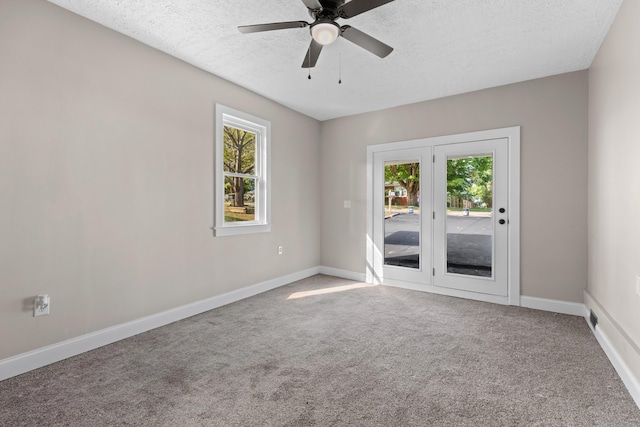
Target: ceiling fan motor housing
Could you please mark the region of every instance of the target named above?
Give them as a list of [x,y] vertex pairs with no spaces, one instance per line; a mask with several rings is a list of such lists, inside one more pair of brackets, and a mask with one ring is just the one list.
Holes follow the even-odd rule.
[[345,3],[345,0],[320,0],[320,4],[322,5],[322,10],[318,12],[313,11],[309,10],[310,15],[316,20],[321,19],[325,19],[334,20],[340,17],[338,11],[341,6]]

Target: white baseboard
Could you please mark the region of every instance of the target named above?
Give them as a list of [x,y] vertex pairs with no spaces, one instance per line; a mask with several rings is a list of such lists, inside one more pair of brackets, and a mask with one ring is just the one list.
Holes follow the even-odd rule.
[[[593,332],[596,339],[626,387],[637,406],[640,408],[640,381],[634,375],[632,371],[611,342],[610,338],[598,327],[594,328],[591,324],[590,319],[590,309],[585,305],[583,315],[589,327]],[[601,311],[598,313],[599,321],[605,320],[601,318],[608,315]]]
[[366,282],[366,277],[365,273],[361,273],[329,267],[323,266],[319,266],[320,274],[323,274],[342,278],[356,281],[361,282]]
[[[319,266],[294,273],[193,303],[77,337],[5,359],[0,361],[0,381],[7,379],[44,366],[153,329],[271,290],[317,274],[324,274],[365,283],[365,274],[323,266]],[[599,328],[593,329],[589,321],[589,311],[584,304],[532,297],[521,296],[521,306],[529,308],[566,314],[584,316],[595,337],[621,378],[636,403],[640,408],[640,384],[605,334]]]
[[520,304],[522,307],[558,313],[579,316],[583,316],[585,305],[582,303],[577,303],[557,300],[525,296],[520,296]]
[[259,294],[276,288],[321,273],[321,267],[314,267],[309,269],[283,276],[220,295],[131,321],[77,337],[8,358],[0,360],[0,381],[16,376],[21,374],[103,346],[168,324],[189,317]]
[[[407,282],[396,281],[392,282],[383,283],[384,285],[425,292],[468,299],[505,305],[509,305],[509,299],[506,297],[495,296],[471,292],[459,291],[452,289]],[[520,296],[520,306],[528,308],[570,315],[583,316],[585,308],[585,304],[558,300],[525,296]],[[319,266],[319,273],[366,283],[366,274],[323,266]]]

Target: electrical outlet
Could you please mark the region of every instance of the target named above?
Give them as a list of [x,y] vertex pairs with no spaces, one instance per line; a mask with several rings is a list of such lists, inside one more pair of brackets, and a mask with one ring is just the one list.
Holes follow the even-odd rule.
[[345,200],[344,203],[344,208],[346,209],[350,209],[351,207],[351,201],[349,200]]
[[278,246],[278,255],[282,255],[283,253],[283,246],[279,245],[281,246]]
[[47,295],[38,295],[34,301],[34,311],[33,315],[34,317],[46,315],[50,314],[50,297]]

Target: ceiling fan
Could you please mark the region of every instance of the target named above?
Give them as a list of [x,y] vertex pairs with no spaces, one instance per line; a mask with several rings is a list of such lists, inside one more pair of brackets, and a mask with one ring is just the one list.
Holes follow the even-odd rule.
[[345,4],[345,0],[302,0],[314,21],[310,23],[303,21],[294,21],[262,24],[239,26],[238,30],[242,33],[250,33],[293,28],[303,28],[309,26],[312,36],[312,40],[302,65],[303,68],[311,68],[315,66],[323,47],[332,43],[340,36],[378,56],[384,58],[392,52],[393,48],[361,31],[348,25],[340,26],[335,20],[339,18],[348,19],[388,3],[395,0],[351,0]]

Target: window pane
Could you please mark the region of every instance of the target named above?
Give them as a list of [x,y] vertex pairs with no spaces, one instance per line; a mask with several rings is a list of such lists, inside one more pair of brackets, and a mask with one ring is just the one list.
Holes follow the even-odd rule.
[[479,154],[474,156],[456,157],[450,156],[447,160],[447,218],[447,272],[475,276],[492,277],[493,263],[493,222],[492,218],[493,198],[493,154]]
[[224,172],[244,174],[255,174],[256,170],[255,166],[256,160],[256,134],[229,126],[224,126]]
[[416,162],[408,163],[385,162],[385,197],[384,246],[384,264],[415,269],[420,269],[420,204],[419,200],[420,192],[420,163]]
[[226,176],[225,181],[224,222],[231,222],[253,221],[256,219],[255,212],[256,180],[253,178],[246,178]]

